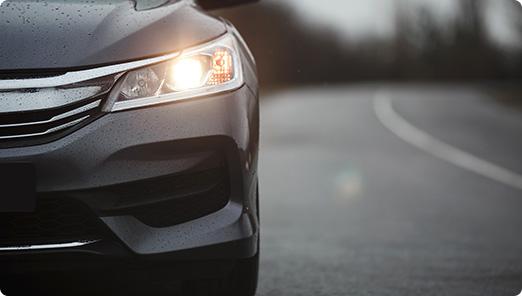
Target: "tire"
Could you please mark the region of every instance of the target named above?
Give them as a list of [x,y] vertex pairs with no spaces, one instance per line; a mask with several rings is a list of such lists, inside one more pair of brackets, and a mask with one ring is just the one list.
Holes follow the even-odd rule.
[[85,283],[77,280],[73,277],[67,277],[66,275],[58,276],[46,276],[24,275],[19,275],[17,276],[12,276],[4,277],[0,283],[2,293],[7,296],[27,296],[31,295],[46,296],[55,296],[78,295],[78,296],[89,295],[81,287],[85,287]]
[[[232,273],[229,280],[231,290],[229,291],[229,295],[240,296],[254,296],[257,290],[259,274],[260,246],[260,234],[258,234],[258,249],[257,253],[254,257],[246,259],[239,260]],[[259,186],[257,186],[256,191],[256,215],[259,222],[260,218],[259,197]]]
[[[260,233],[258,236],[258,250],[256,255],[250,258],[237,260],[235,265],[232,270],[225,279],[216,281],[197,281],[186,283],[182,293],[183,296],[250,296],[254,296],[257,290],[259,273],[260,247]],[[256,215],[259,221],[260,217],[259,202],[259,186],[256,193],[257,197],[256,204]]]
[[[254,296],[257,290],[259,273],[260,247],[260,233],[258,236],[258,249],[257,253],[254,257],[245,259],[239,260],[229,278],[229,288],[228,295],[239,296]],[[256,189],[256,215],[259,221],[260,217],[259,198],[259,184]]]
[[254,296],[256,292],[258,283],[259,263],[259,251],[258,254],[251,258],[239,260],[234,270],[230,276],[228,280],[228,290],[226,295],[241,296]]

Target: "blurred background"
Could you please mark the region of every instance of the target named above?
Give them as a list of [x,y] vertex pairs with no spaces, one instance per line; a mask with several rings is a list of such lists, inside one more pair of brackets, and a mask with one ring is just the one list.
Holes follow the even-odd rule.
[[261,143],[260,172],[262,236],[260,295],[518,295],[522,287],[522,7],[516,0],[262,0],[258,3],[214,12],[235,24],[250,46],[257,60],[261,87]]
[[266,88],[308,84],[337,83],[378,80],[394,81],[415,80],[467,81],[472,80],[516,80],[522,78],[522,22],[520,4],[513,0],[369,0],[365,1],[349,0],[318,1],[314,0],[263,0],[259,4],[219,11],[218,14],[232,21],[240,30],[251,47],[258,61],[262,86]]

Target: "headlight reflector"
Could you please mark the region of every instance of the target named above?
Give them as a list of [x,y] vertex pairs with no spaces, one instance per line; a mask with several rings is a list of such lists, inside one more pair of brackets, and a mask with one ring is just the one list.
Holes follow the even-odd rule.
[[109,96],[109,111],[115,111],[168,102],[213,94],[236,89],[243,85],[242,68],[235,38],[229,34],[205,45],[183,51],[177,56],[157,64],[129,71],[122,77]]
[[210,77],[209,85],[217,85],[228,82],[233,79],[234,73],[234,69],[233,58],[229,51],[225,49],[219,49],[214,52],[212,59],[212,74]]
[[125,98],[130,99],[147,96],[155,95],[159,89],[161,85],[161,81],[157,74],[150,68],[144,68],[139,70],[133,71],[127,74],[124,79],[125,80],[121,88],[121,93]]

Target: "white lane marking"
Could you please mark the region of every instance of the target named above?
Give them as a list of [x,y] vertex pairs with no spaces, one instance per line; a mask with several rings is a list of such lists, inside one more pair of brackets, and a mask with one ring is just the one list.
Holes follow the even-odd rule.
[[516,173],[479,158],[469,153],[449,145],[431,136],[409,123],[394,111],[390,98],[386,94],[380,93],[375,96],[373,103],[376,114],[383,125],[404,141],[425,151],[430,153],[435,156],[462,168],[512,187],[522,190],[522,175]]

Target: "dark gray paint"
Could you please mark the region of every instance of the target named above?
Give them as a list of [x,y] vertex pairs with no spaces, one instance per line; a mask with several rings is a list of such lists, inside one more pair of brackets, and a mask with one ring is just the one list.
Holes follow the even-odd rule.
[[178,156],[166,155],[160,159],[158,155],[145,154],[139,149],[133,152],[132,148],[147,144],[152,148],[157,145],[171,141],[218,135],[229,135],[243,152],[249,149],[249,141],[258,135],[250,135],[248,117],[255,107],[250,106],[249,101],[256,98],[245,85],[244,87],[232,93],[219,95],[209,98],[201,98],[127,111],[108,114],[72,134],[61,139],[44,145],[4,149],[0,152],[0,160],[6,162],[33,162],[37,168],[38,182],[38,191],[42,192],[75,190],[93,188],[145,179],[180,172],[195,166],[209,157],[208,153]]
[[86,67],[93,65],[107,64],[153,56],[174,51],[210,40],[224,33],[226,29],[222,22],[205,14],[191,5],[187,0],[175,3],[170,2],[158,8],[137,11],[133,2],[98,3],[94,4],[86,1],[60,2],[47,1],[39,2],[15,2],[7,1],[0,6],[0,70],[56,69]]
[[[218,136],[226,140],[225,154],[231,185],[230,202],[225,208],[211,215],[172,227],[154,228],[146,226],[132,217],[106,217],[102,219],[120,240],[113,240],[118,249],[141,254],[161,254],[162,259],[186,258],[186,252],[203,252],[206,257],[223,259],[251,257],[257,250],[259,224],[256,213],[257,183],[257,158],[259,131],[259,116],[255,67],[249,56],[241,52],[246,84],[236,90],[215,95],[125,111],[106,114],[88,125],[56,141],[39,145],[1,149],[0,162],[26,162],[34,164],[37,171],[37,191],[46,193],[93,188],[185,172],[205,161],[218,147],[208,139]],[[75,68],[142,58],[176,50],[213,39],[226,32],[225,23],[204,14],[187,1],[167,5],[161,8],[137,11],[132,3],[123,1],[113,5],[64,4],[65,1],[23,4],[10,1],[0,7],[0,70],[11,70]],[[197,138],[209,149],[200,153],[177,154],[167,148],[160,154],[157,148]],[[104,243],[111,242],[107,240],[72,252],[111,254]],[[9,259],[12,254],[0,254]],[[147,260],[151,256],[139,256]],[[49,255],[49,262],[55,262]]]
[[[243,213],[243,205],[239,203],[231,202],[224,208],[212,214],[182,224],[161,228],[155,228],[148,226],[131,216],[124,216],[108,217],[102,218],[103,221],[120,240],[135,253],[142,255],[146,255],[169,252],[173,252],[197,248],[206,247],[227,242],[250,238],[256,235],[253,224],[248,215]],[[238,256],[241,254],[236,254],[232,256]],[[247,256],[255,255],[251,253]]]

